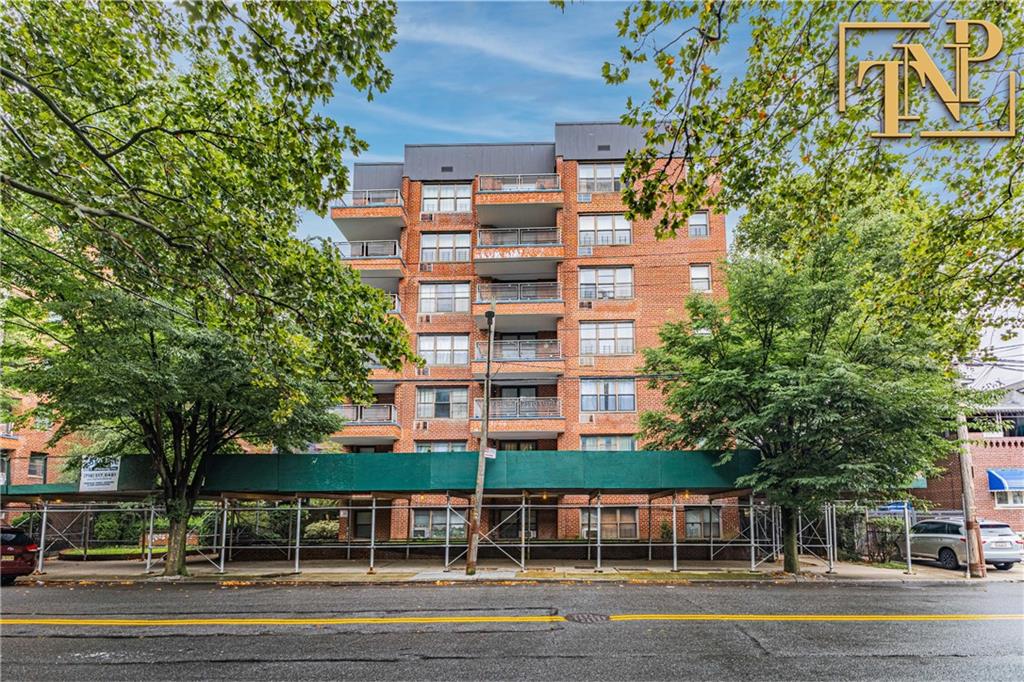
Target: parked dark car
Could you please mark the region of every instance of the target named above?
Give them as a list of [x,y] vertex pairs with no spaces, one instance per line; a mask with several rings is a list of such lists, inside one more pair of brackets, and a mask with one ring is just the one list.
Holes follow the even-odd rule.
[[0,531],[0,584],[5,586],[13,583],[18,576],[29,575],[35,570],[39,548],[35,541],[25,532],[17,528],[3,527]]

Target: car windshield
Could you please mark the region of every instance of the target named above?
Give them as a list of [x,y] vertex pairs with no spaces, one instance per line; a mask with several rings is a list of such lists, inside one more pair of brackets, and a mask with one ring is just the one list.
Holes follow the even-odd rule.
[[1009,525],[991,525],[981,524],[981,535],[986,536],[1013,537],[1016,536]]

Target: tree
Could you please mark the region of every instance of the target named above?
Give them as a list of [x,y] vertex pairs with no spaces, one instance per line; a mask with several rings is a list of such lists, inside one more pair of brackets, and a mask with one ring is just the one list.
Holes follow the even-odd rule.
[[752,447],[762,455],[753,473],[739,480],[782,507],[785,571],[797,573],[797,511],[812,510],[847,493],[873,499],[902,496],[913,477],[935,471],[935,463],[955,449],[957,443],[944,438],[963,397],[947,360],[947,339],[912,319],[893,320],[876,295],[902,265],[900,257],[903,233],[900,213],[878,202],[859,208],[832,225],[823,226],[817,240],[781,253],[738,254],[727,265],[727,304],[698,294],[688,301],[689,320],[667,324],[661,332],[661,347],[645,350],[646,371],[658,377],[652,382],[665,394],[665,410],[642,414],[641,427],[650,447],[670,449]]
[[[643,128],[645,145],[626,157],[624,198],[631,212],[646,217],[658,214],[661,234],[672,235],[700,207],[749,211],[737,233],[758,228],[750,216],[765,214],[797,177],[806,176],[805,207],[790,224],[776,226],[781,241],[802,241],[835,216],[850,196],[868,185],[898,179],[904,194],[929,191],[940,209],[905,242],[904,272],[893,282],[905,299],[922,308],[941,308],[961,313],[965,339],[983,324],[1005,322],[1000,311],[1024,302],[1024,209],[1019,180],[1024,161],[1024,134],[1008,139],[916,138],[902,142],[870,136],[878,131],[882,101],[880,68],[869,70],[862,88],[856,88],[856,67],[873,52],[880,59],[896,58],[888,44],[922,42],[949,80],[953,69],[949,19],[991,20],[1003,33],[1003,51],[989,62],[973,64],[971,94],[980,99],[979,106],[964,106],[957,124],[912,73],[907,101],[922,120],[903,124],[909,133],[924,129],[1008,129],[1009,73],[1017,71],[1017,100],[1021,100],[1024,20],[1019,3],[966,1],[886,3],[766,2],[651,2],[644,0],[628,5],[617,25],[623,41],[618,62],[604,65],[608,83],[623,83],[636,71],[651,72],[648,96],[628,102],[622,122]],[[864,31],[850,31],[846,69],[849,99],[846,113],[838,112],[837,47],[840,21],[928,21],[931,28],[888,31],[882,44],[868,40]],[[731,77],[742,45],[750,37],[738,75]],[[972,38],[984,43],[979,26]],[[664,164],[665,156],[686,164]]]

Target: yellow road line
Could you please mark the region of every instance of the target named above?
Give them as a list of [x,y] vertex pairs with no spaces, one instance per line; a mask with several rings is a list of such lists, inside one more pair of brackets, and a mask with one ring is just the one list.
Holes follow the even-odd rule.
[[[322,625],[417,624],[508,623],[544,623],[567,622],[566,617],[558,615],[514,616],[487,615],[483,616],[411,616],[389,617],[309,617],[171,618],[148,619],[144,618],[63,618],[51,617],[29,618],[1,618],[0,625],[95,626],[102,627],[159,627],[237,625],[243,626],[266,625]],[[619,614],[608,616],[611,622],[650,621],[698,621],[831,622],[898,622],[931,621],[1007,621],[1024,620],[1024,614],[660,614]]]

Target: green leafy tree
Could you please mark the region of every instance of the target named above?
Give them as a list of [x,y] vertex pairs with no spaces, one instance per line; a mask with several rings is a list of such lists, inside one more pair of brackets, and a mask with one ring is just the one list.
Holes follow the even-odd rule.
[[894,320],[874,295],[900,270],[901,213],[874,205],[861,207],[834,224],[823,226],[817,238],[800,248],[772,254],[738,254],[727,265],[727,303],[699,295],[688,300],[689,321],[666,324],[661,333],[662,346],[645,351],[646,371],[661,377],[653,381],[665,394],[665,410],[642,414],[641,427],[650,447],[673,449],[751,447],[762,454],[754,472],[740,481],[782,507],[785,571],[797,573],[797,514],[848,494],[875,499],[902,496],[913,477],[935,471],[935,463],[952,452],[957,443],[944,438],[963,396],[948,363],[948,340],[928,327],[908,319]]
[[[1003,51],[989,62],[972,64],[971,94],[980,99],[979,106],[964,106],[956,123],[913,74],[906,97],[920,121],[903,123],[907,133],[922,129],[1006,130],[1009,125],[1009,74],[1015,71],[1018,103],[1024,93],[1024,17],[1019,3],[965,0],[891,3],[690,1],[658,2],[643,0],[628,5],[617,25],[622,42],[618,61],[604,65],[608,83],[621,83],[640,72],[648,76],[649,94],[628,102],[622,122],[643,128],[646,144],[626,157],[624,199],[634,215],[659,216],[659,231],[674,235],[690,214],[704,206],[762,216],[784,195],[795,193],[793,182],[799,175],[808,178],[801,190],[805,203],[771,239],[797,242],[815,234],[821,224],[831,222],[846,202],[873,183],[897,182],[905,194],[925,190],[941,201],[928,221],[915,227],[905,244],[904,271],[894,280],[893,303],[908,309],[943,309],[961,313],[962,348],[972,345],[978,325],[1021,320],[1002,312],[1024,303],[1024,206],[1019,175],[1024,164],[1024,135],[1003,139],[912,138],[904,141],[876,138],[882,105],[880,69],[869,70],[862,87],[857,88],[857,61],[897,58],[890,43],[922,42],[947,79],[953,78],[950,19],[990,20],[1002,31]],[[849,31],[846,113],[838,112],[838,26],[841,21],[929,21],[930,29],[892,30],[873,43],[864,31]],[[738,235],[759,227],[750,216],[739,225]],[[972,38],[983,44],[983,32],[976,26]],[[664,164],[665,156],[680,163]]]

